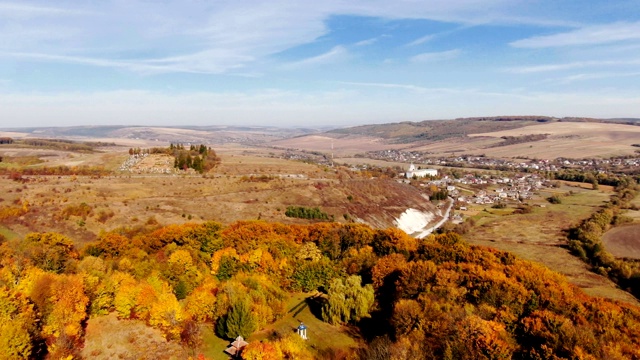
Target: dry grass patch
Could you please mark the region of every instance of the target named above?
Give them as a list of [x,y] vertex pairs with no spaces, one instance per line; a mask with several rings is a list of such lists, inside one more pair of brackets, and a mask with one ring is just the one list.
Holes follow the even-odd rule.
[[606,232],[603,237],[603,244],[607,250],[616,257],[621,258],[640,259],[640,224],[633,224],[616,227]]
[[[3,223],[5,227],[22,236],[29,232],[51,231],[64,234],[80,243],[93,240],[103,230],[108,231],[116,228],[141,226],[152,218],[161,225],[212,220],[227,224],[240,220],[258,219],[288,223],[305,223],[309,221],[287,218],[284,213],[287,206],[319,207],[340,222],[348,221],[344,216],[361,219],[376,227],[393,227],[393,220],[409,207],[428,210],[430,205],[415,188],[386,179],[361,179],[348,173],[297,161],[226,153],[220,168],[207,175],[162,175],[158,174],[109,176],[98,178],[79,176],[34,176],[25,184],[0,177],[0,185],[5,191],[3,204],[13,204],[17,201],[27,200],[31,210],[21,217]],[[86,204],[87,214],[77,214],[69,210],[80,206]]]
[[84,359],[107,360],[115,359],[148,360],[156,359],[177,360],[187,358],[187,353],[179,344],[167,342],[160,331],[146,326],[143,322],[135,320],[118,320],[116,313],[91,319],[87,323],[84,347],[81,352]]

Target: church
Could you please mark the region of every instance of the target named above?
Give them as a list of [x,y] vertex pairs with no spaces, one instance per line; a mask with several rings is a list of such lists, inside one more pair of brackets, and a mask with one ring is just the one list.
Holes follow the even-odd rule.
[[414,176],[418,178],[429,176],[437,176],[439,172],[435,169],[416,169],[415,165],[412,162],[408,170],[405,174],[406,179],[407,178],[413,178]]

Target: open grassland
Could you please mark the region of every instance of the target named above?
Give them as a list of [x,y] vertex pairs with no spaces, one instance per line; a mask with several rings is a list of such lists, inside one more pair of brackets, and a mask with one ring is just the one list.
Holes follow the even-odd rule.
[[396,144],[392,144],[388,141],[384,139],[376,137],[359,135],[353,135],[336,137],[332,137],[324,135],[309,135],[307,136],[298,137],[271,142],[270,145],[280,148],[296,149],[300,150],[321,152],[327,154],[333,153],[337,156],[350,156],[359,153],[394,148],[398,149],[406,147],[406,145]]
[[[557,180],[561,183],[569,187],[576,188],[587,189],[591,190],[594,186],[590,183],[574,182],[571,181]],[[599,192],[612,194],[613,193],[615,189],[613,186],[605,185],[598,185],[598,190]]]
[[0,163],[0,167],[14,168],[27,167],[78,166],[102,166],[108,169],[115,169],[127,158],[126,149],[119,147],[109,148],[99,152],[83,153],[69,151],[48,149],[8,147],[4,145],[0,147],[0,153],[4,158],[2,163]]
[[477,138],[500,138],[504,136],[516,136],[540,134],[548,134],[548,139],[486,149],[480,151],[491,157],[504,157],[523,156],[549,159],[559,157],[579,158],[605,156],[616,156],[633,154],[637,148],[630,146],[638,141],[640,134],[640,127],[630,125],[603,123],[577,122],[553,122],[497,132],[471,134],[470,137]]
[[614,256],[619,258],[640,259],[640,224],[633,224],[629,225],[616,227],[606,232],[603,238],[603,243],[607,250]]
[[533,212],[526,214],[515,214],[511,209],[494,209],[487,207],[472,206],[469,210],[478,212],[473,217],[477,224],[465,238],[471,244],[491,247],[511,252],[525,259],[541,263],[553,270],[565,275],[572,283],[582,288],[590,295],[606,297],[631,302],[637,304],[637,300],[628,293],[620,290],[608,279],[589,271],[588,266],[570,253],[566,246],[566,235],[565,230],[587,218],[608,200],[609,193],[566,186],[556,189],[549,189],[539,194],[544,198],[553,195],[561,196],[561,204],[550,204],[543,200],[531,202]]
[[[559,157],[577,158],[618,156],[634,154],[637,149],[631,145],[637,143],[640,136],[640,127],[631,125],[588,122],[549,122],[500,131],[476,133],[470,132],[461,133],[454,137],[444,139],[421,137],[417,127],[412,137],[405,133],[397,135],[408,139],[399,141],[385,132],[370,131],[365,134],[357,134],[357,128],[344,130],[348,135],[342,135],[335,138],[329,134],[306,136],[276,141],[270,144],[278,147],[330,153],[332,142],[336,156],[346,157],[358,153],[392,148],[410,151],[425,151],[437,156],[447,156],[463,154],[483,155],[491,157],[510,158],[516,156],[545,159],[553,159]],[[547,138],[513,144],[503,144],[503,137],[517,137],[543,134]],[[455,124],[451,121],[450,126]]]
[[[244,151],[221,152],[222,164],[211,173],[204,175],[121,174],[104,177],[72,176],[28,176],[22,181],[13,181],[4,176],[0,181],[4,193],[0,202],[0,209],[21,211],[27,207],[29,211],[0,220],[5,229],[21,236],[33,231],[53,231],[65,234],[80,242],[93,240],[101,231],[150,225],[205,221],[212,220],[226,224],[240,220],[258,219],[288,223],[304,223],[308,220],[287,218],[285,212],[288,206],[318,207],[338,221],[360,219],[374,226],[385,228],[393,225],[393,220],[410,207],[429,211],[432,207],[415,188],[389,179],[365,179],[345,171],[295,161],[244,154]],[[100,155],[112,165],[119,164],[118,160],[127,159],[122,154],[109,153]]]

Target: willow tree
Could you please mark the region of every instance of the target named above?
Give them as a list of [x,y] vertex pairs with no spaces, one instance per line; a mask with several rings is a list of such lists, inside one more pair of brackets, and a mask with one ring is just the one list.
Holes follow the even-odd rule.
[[334,279],[330,284],[328,288],[328,300],[325,304],[322,310],[322,314],[323,320],[333,324],[340,324],[352,321],[358,321],[362,318],[369,317],[369,312],[374,302],[374,291],[372,285],[368,284],[364,286],[361,285],[361,276],[353,275],[348,277],[345,281],[339,278]]

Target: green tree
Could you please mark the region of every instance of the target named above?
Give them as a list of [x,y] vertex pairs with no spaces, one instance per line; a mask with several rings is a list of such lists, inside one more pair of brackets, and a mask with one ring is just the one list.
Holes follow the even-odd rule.
[[374,291],[372,285],[368,284],[364,286],[361,285],[361,277],[356,275],[351,275],[344,281],[338,278],[333,280],[329,286],[328,293],[328,300],[325,304],[322,310],[322,314],[323,320],[333,324],[339,324],[352,321],[358,321],[362,318],[369,317],[369,311],[374,302]]
[[232,339],[240,336],[247,337],[256,330],[256,323],[249,304],[245,299],[237,299],[231,306],[228,313],[219,319],[216,327],[216,331],[218,335],[224,338]]

